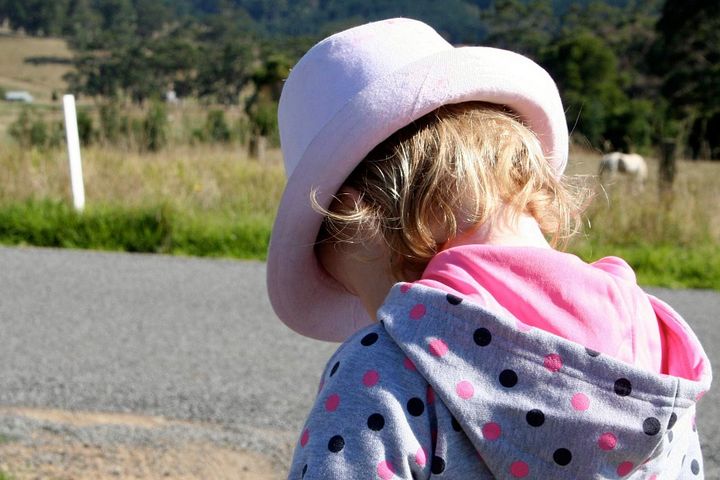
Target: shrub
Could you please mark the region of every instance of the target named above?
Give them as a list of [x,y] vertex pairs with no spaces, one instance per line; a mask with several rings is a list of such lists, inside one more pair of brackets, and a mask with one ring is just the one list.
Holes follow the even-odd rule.
[[253,106],[249,113],[249,119],[253,133],[268,138],[273,146],[279,146],[279,133],[277,121],[277,102],[271,101],[260,101]]
[[230,129],[226,121],[224,111],[219,109],[215,109],[208,112],[205,125],[206,139],[215,142],[228,142],[231,137]]
[[77,123],[79,139],[82,145],[86,146],[91,145],[94,141],[96,134],[92,118],[86,109],[77,109]]
[[34,147],[43,148],[47,148],[49,138],[48,127],[43,119],[35,114],[30,108],[23,108],[15,121],[9,125],[8,130],[10,136],[24,148]]
[[100,131],[102,138],[107,142],[113,144],[117,143],[122,133],[128,134],[127,127],[123,133],[123,124],[117,103],[111,100],[107,103],[102,104],[99,109]]
[[150,151],[158,151],[167,144],[168,117],[165,105],[159,101],[153,101],[142,123],[143,135],[143,147]]

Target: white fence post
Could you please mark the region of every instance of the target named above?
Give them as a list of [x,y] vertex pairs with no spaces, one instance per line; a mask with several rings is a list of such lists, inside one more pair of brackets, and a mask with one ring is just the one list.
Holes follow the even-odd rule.
[[80,149],[75,102],[73,94],[63,95],[63,101],[65,124],[70,170],[71,183],[74,207],[79,212],[83,211],[85,204],[85,198]]

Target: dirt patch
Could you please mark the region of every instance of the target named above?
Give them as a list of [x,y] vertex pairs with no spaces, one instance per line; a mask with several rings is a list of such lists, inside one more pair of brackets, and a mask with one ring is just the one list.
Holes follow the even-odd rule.
[[[123,425],[140,427],[145,428],[152,428],[183,423],[178,421],[171,421],[162,417],[137,415],[129,413],[78,412],[53,409],[39,409],[16,407],[0,407],[0,415],[11,415],[22,416],[38,420],[61,424],[77,426],[110,425]],[[191,422],[183,422],[188,425]]]
[[[185,480],[197,479],[274,480],[282,478],[276,467],[270,459],[257,453],[240,450],[210,442],[159,442],[148,445],[125,444],[121,442],[104,445],[94,445],[83,443],[46,427],[33,432],[30,439],[21,440],[6,437],[0,440],[0,472],[6,472],[15,480],[78,480],[105,479],[128,480],[172,479]],[[16,415],[56,424],[80,427],[102,425],[128,425],[144,428],[154,428],[172,426],[176,422],[159,417],[149,417],[127,414],[88,413],[38,409],[12,409],[2,408],[0,415]],[[186,425],[191,422],[177,422]]]

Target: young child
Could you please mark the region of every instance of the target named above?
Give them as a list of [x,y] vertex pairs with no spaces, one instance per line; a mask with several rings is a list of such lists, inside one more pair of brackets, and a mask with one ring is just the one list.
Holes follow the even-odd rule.
[[289,479],[474,479],[703,478],[702,458],[695,423],[695,404],[711,383],[711,366],[694,333],[675,311],[638,288],[633,271],[622,259],[610,257],[591,264],[551,248],[572,232],[582,202],[561,176],[567,162],[568,132],[556,85],[543,69],[525,57],[506,51],[479,47],[453,48],[426,24],[407,19],[391,19],[346,30],[317,43],[294,67],[284,87],[279,112],[282,147],[289,178],[274,227],[268,258],[268,290],[275,312],[289,327],[312,338],[344,342],[329,362],[321,380],[318,396],[297,443]]

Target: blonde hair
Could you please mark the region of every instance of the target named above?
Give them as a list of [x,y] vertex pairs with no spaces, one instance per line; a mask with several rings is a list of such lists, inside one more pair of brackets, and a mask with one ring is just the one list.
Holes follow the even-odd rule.
[[357,190],[360,199],[350,205],[337,195],[328,209],[318,205],[314,192],[311,199],[314,209],[325,216],[318,237],[318,242],[364,242],[382,239],[399,260],[392,263],[392,273],[399,280],[408,280],[418,276],[443,243],[468,230],[484,224],[503,206],[509,207],[513,221],[526,212],[533,216],[554,247],[577,231],[579,227],[583,196],[558,176],[544,155],[537,137],[513,112],[502,106],[477,101],[443,106],[396,132],[370,152],[345,181],[343,187]]

